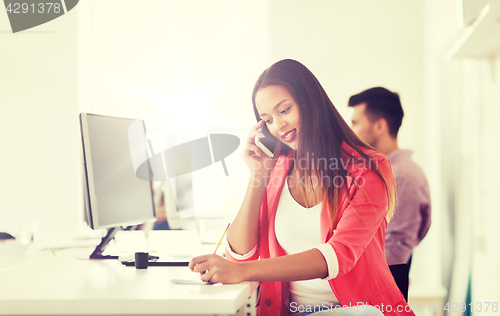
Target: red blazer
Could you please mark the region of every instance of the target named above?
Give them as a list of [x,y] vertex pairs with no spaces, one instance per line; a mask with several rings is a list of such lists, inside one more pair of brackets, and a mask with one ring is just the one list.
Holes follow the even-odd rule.
[[[339,168],[344,167],[352,177],[347,177],[349,192],[354,208],[349,204],[344,190],[342,190],[341,206],[333,230],[329,219],[324,200],[321,212],[321,235],[323,242],[331,245],[336,253],[339,267],[338,275],[329,281],[330,287],[342,306],[356,306],[360,304],[369,304],[377,307],[386,315],[400,315],[405,314],[414,315],[397,286],[386,262],[384,251],[386,220],[386,209],[388,201],[384,184],[374,171],[370,170],[368,164],[357,159],[362,157],[344,142],[342,148],[355,158],[345,156],[339,164]],[[282,189],[292,163],[293,150],[288,157],[280,157],[271,173],[271,177],[262,202],[259,219],[259,239],[256,253],[249,260],[255,260],[259,258],[272,258],[285,255],[284,251],[278,243],[275,234],[275,216]],[[258,316],[269,315],[289,315],[290,303],[289,282],[262,282],[260,287],[257,312]],[[391,186],[394,180],[388,158],[374,151],[363,149],[372,159],[372,168],[377,166]],[[226,259],[239,262],[226,251]],[[352,184],[352,178],[357,179],[359,186]]]

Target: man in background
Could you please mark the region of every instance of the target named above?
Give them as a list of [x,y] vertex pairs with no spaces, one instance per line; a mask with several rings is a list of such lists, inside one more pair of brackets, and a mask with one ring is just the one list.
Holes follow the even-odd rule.
[[[361,139],[389,158],[397,186],[397,197],[395,213],[386,229],[385,242],[385,249],[386,259],[400,288],[407,299],[408,277],[413,248],[420,243],[427,233],[431,223],[430,213],[431,209],[430,194],[427,180],[421,168],[411,159],[412,151],[398,148],[397,136],[404,114],[398,94],[381,87],[376,87],[361,92],[349,98],[348,106],[353,108],[352,123],[352,129]],[[405,264],[404,270],[394,270]]]

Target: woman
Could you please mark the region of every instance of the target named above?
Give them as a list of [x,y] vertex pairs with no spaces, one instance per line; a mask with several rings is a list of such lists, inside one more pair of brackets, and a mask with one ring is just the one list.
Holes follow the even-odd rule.
[[[250,132],[243,155],[251,171],[250,182],[241,208],[227,233],[226,260],[216,255],[201,256],[193,259],[189,265],[192,270],[200,273],[203,281],[227,283],[250,281],[261,282],[258,303],[258,315],[285,315],[312,310],[311,306],[329,307],[340,306],[373,305],[386,315],[413,314],[395,283],[384,257],[384,234],[387,223],[394,209],[395,189],[393,177],[388,160],[358,138],[341,117],[316,78],[305,66],[295,60],[283,60],[276,63],[262,73],[254,88],[252,98],[255,115],[259,121]],[[272,135],[280,141],[278,158],[270,159],[255,145],[254,137],[265,137],[260,130],[265,123]]]

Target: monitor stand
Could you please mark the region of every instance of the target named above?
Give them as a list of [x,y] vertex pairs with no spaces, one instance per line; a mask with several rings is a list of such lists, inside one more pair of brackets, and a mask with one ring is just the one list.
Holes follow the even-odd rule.
[[107,234],[102,239],[101,244],[97,245],[94,251],[90,256],[89,259],[117,259],[120,257],[116,256],[102,255],[105,249],[116,234],[121,228],[117,227],[113,227],[115,228],[109,228]]

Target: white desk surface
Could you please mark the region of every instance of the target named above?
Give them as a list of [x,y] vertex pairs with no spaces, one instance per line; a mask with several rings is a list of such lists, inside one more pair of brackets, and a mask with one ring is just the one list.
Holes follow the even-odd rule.
[[79,260],[76,255],[89,254],[91,249],[76,248],[56,251],[31,251],[21,258],[0,262],[0,315],[149,315],[174,314],[185,315],[216,314],[235,314],[257,287],[257,283],[246,283],[231,285],[186,285],[172,284],[170,279],[193,279],[196,275],[186,267],[160,267],[154,266],[144,270],[123,266],[116,260]]

